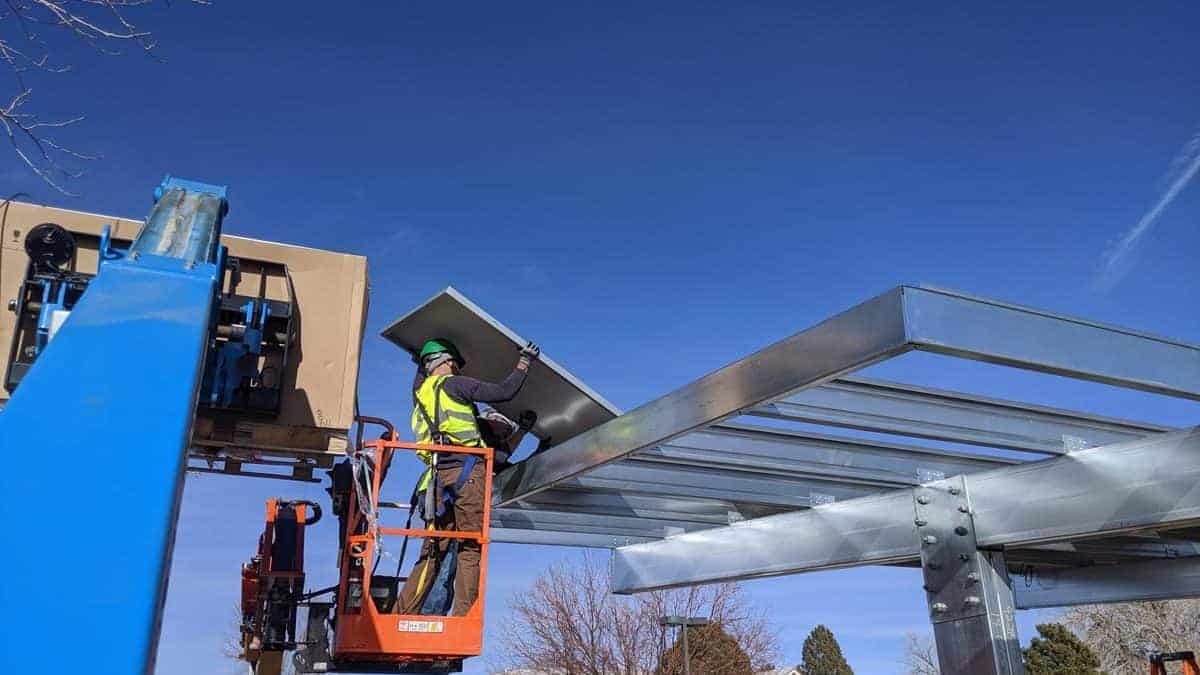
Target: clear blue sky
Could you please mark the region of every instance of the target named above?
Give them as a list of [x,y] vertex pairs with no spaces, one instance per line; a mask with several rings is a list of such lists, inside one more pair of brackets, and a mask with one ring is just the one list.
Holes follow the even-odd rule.
[[[1200,342],[1200,287],[1194,262],[1200,247],[1200,185],[1184,188],[1135,246],[1128,271],[1109,291],[1093,285],[1107,246],[1129,231],[1167,188],[1173,159],[1200,128],[1200,6],[1189,2],[1020,4],[973,9],[958,3],[912,15],[902,3],[678,3],[425,3],[218,2],[207,9],[182,3],[145,13],[145,25],[157,29],[166,64],[135,56],[95,59],[79,51],[76,72],[35,81],[35,103],[43,113],[89,116],[64,138],[102,155],[70,199],[51,193],[0,151],[0,181],[53,204],[138,218],[147,213],[151,190],[166,172],[232,186],[228,233],[367,254],[371,262],[371,310],[360,391],[363,411],[405,420],[410,363],[375,335],[383,324],[450,283],[544,349],[617,405],[628,409],[901,282],[926,282]],[[235,672],[219,652],[232,627],[240,564],[253,549],[266,496],[324,496],[304,486],[206,476],[188,479],[159,659],[162,674]],[[785,663],[797,661],[803,636],[817,622],[831,626],[859,674],[898,673],[904,632],[927,630],[918,575],[909,570],[865,569],[753,582],[749,588],[780,626]],[[916,357],[877,372],[932,384],[1177,424],[1197,423],[1196,407],[1081,385]],[[550,560],[579,555],[573,550],[495,546],[491,569],[489,631],[505,619],[505,599],[529,583]],[[326,521],[308,539],[314,585],[331,578],[334,528]],[[1021,615],[1026,640],[1036,616]]]

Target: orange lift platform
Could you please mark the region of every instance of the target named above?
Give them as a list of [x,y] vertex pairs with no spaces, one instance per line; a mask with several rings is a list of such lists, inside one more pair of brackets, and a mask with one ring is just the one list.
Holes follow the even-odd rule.
[[[333,512],[339,519],[339,573],[337,585],[306,594],[290,585],[291,592],[273,614],[295,619],[298,607],[307,607],[307,619],[303,636],[297,639],[292,631],[282,632],[290,638],[270,641],[271,648],[295,651],[293,662],[297,673],[332,672],[409,673],[460,672],[463,659],[481,654],[491,505],[493,449],[408,443],[399,441],[393,425],[379,418],[360,417],[356,443],[350,457],[333,469]],[[477,455],[486,473],[481,531],[437,530],[429,522],[425,528],[412,527],[412,510],[404,527],[388,527],[381,522],[384,510],[412,508],[416,500],[406,505],[382,500],[383,487],[397,451]],[[465,616],[399,614],[398,597],[406,578],[400,574],[409,540],[474,540],[480,544],[479,594]],[[275,675],[275,659],[250,660],[254,675]],[[398,549],[400,553],[395,574],[381,573],[380,564]],[[383,425],[385,432],[379,440],[363,440],[364,425]],[[268,504],[268,525],[259,549],[271,544],[273,499]],[[244,633],[243,644],[261,643],[266,636]],[[271,626],[272,621],[246,619],[244,626]],[[314,597],[331,594],[332,600],[316,601]]]

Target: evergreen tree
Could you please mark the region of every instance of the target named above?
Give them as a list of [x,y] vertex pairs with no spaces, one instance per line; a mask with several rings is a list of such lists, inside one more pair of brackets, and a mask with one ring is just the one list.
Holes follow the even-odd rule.
[[[741,648],[735,638],[729,635],[718,623],[681,629],[687,631],[690,672],[694,675],[754,675],[750,657]],[[656,671],[656,675],[680,675],[684,674],[682,639],[681,633],[673,645],[664,655]]]
[[1100,675],[1100,661],[1089,648],[1065,626],[1055,623],[1047,623],[1036,626],[1040,637],[1033,638],[1029,648],[1023,651],[1027,675]]
[[817,625],[803,642],[802,657],[802,663],[797,667],[803,675],[853,675],[853,671],[845,659],[838,643],[832,632],[823,625]]

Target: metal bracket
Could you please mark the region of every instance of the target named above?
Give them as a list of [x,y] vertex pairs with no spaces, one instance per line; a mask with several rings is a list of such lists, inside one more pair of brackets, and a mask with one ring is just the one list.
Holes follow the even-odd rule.
[[959,476],[913,488],[915,520],[930,617],[933,623],[942,672],[951,675],[959,673],[1018,675],[1024,671],[1015,625],[1013,596],[1002,553],[978,550],[970,502],[964,477]]

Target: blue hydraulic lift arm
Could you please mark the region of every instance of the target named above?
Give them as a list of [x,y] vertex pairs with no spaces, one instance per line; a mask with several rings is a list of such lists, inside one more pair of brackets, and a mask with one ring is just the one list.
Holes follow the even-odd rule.
[[[189,443],[224,256],[218,242],[227,204],[225,188],[168,177],[156,192],[156,204],[128,253],[102,251],[99,272],[0,415],[0,447],[8,465],[0,475],[0,509],[5,539],[0,596],[4,616],[0,671],[8,673],[147,673],[152,671]],[[74,461],[86,451],[88,462]]]

